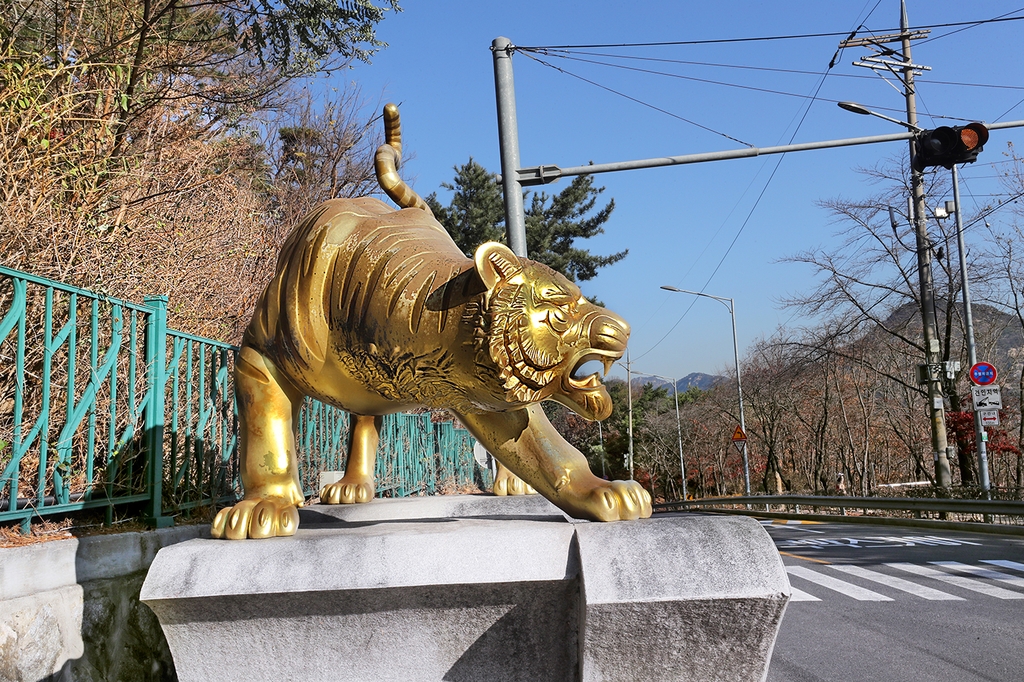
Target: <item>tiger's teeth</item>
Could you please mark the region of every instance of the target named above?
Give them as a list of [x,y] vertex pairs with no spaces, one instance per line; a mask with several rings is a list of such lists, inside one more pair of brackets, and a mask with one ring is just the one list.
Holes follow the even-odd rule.
[[604,376],[606,376],[612,368],[614,364],[614,358],[607,357],[602,360],[604,371]]

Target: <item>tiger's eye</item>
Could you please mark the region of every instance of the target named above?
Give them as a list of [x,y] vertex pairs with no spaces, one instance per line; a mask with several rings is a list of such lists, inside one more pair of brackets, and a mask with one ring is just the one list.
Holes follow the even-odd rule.
[[551,328],[557,332],[561,333],[567,330],[569,326],[569,320],[566,314],[560,309],[555,308],[550,310],[548,313],[548,323]]

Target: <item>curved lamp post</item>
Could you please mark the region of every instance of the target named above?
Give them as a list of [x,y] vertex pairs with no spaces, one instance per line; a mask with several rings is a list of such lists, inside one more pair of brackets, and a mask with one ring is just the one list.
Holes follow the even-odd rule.
[[[734,301],[732,298],[719,297],[701,292],[683,290],[673,286],[664,285],[660,288],[668,291],[687,294],[714,299],[720,302],[728,308],[732,319],[732,328],[734,348],[734,353],[740,424],[741,429],[746,434],[739,360]],[[744,441],[742,451],[744,471],[745,495],[750,496],[750,479],[748,455],[746,441]]]

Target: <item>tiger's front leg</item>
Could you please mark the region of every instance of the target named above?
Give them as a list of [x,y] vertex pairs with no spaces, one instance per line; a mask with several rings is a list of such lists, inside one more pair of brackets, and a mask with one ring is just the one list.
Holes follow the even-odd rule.
[[321,502],[328,504],[349,504],[370,502],[374,497],[375,493],[374,476],[376,453],[379,442],[379,436],[383,421],[382,416],[352,415],[350,446],[343,478],[338,482],[325,486],[320,492]]
[[251,347],[245,346],[239,353],[235,370],[235,385],[239,414],[239,456],[244,499],[233,506],[220,510],[211,525],[211,537],[231,539],[262,538],[293,535],[298,527],[298,506],[302,506],[304,499],[298,474],[293,426],[302,402],[303,395],[285,379],[271,361]]
[[564,439],[550,423],[540,404],[534,404],[514,411],[477,414],[458,414],[459,419],[482,444],[512,472],[565,512],[574,517],[602,521],[649,518],[652,513],[651,495],[635,481],[606,481],[592,474],[585,457]]

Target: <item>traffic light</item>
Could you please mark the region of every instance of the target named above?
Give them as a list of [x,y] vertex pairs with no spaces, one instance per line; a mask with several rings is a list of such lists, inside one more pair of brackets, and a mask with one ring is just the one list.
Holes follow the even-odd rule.
[[930,166],[942,166],[950,170],[954,164],[974,162],[990,136],[988,130],[983,124],[975,122],[962,126],[949,127],[943,126],[935,129],[922,131],[917,140],[917,148],[913,163],[914,170],[921,171]]

